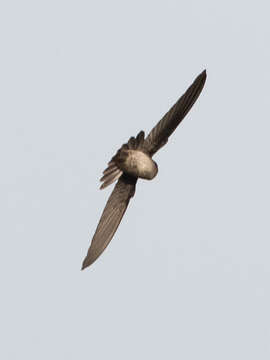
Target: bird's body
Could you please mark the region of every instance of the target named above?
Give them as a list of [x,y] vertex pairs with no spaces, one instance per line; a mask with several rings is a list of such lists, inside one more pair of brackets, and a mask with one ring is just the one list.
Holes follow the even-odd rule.
[[108,164],[108,167],[103,171],[101,190],[117,180],[118,181],[105,207],[98,225],[87,255],[83,263],[82,269],[92,264],[101,254],[107,246],[116,231],[128,205],[130,199],[134,196],[137,179],[139,178],[151,180],[158,174],[158,167],[152,157],[159,149],[167,143],[169,137],[173,132],[191,108],[199,96],[203,88],[206,78],[206,71],[203,71],[195,80],[184,94],[164,116],[152,130],[145,139],[143,130],[136,137],[131,137],[127,143],[122,146]]
[[120,168],[123,172],[128,174],[132,176],[144,179],[151,180],[157,175],[158,169],[157,165],[152,159],[149,155],[140,150],[128,150],[126,160],[121,164]]

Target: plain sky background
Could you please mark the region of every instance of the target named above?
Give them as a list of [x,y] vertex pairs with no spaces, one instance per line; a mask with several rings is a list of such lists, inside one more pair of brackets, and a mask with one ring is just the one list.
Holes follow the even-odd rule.
[[[270,254],[269,133],[270,33],[268,1],[141,1],[49,1],[2,1],[0,8],[1,55],[0,59],[1,121],[0,141],[1,155],[1,242],[0,255],[1,277],[1,335],[0,358],[6,360],[149,359],[196,360],[251,359],[270,360]],[[122,144],[142,129],[148,132],[180,96],[205,67],[208,74],[206,85],[198,101],[167,144],[155,157],[159,165],[159,174],[152,182],[140,181],[123,221],[108,248],[93,266],[82,272],[80,268],[112,186],[101,193],[98,180],[107,163]]]

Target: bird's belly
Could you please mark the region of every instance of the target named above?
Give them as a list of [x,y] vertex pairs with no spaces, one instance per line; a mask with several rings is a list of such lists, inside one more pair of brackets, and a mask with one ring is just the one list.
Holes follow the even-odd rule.
[[153,179],[156,175],[158,171],[157,166],[153,160],[147,155],[141,151],[135,150],[129,150],[128,155],[123,165],[122,166],[122,170],[127,173],[134,176],[141,178],[151,180],[149,179]]

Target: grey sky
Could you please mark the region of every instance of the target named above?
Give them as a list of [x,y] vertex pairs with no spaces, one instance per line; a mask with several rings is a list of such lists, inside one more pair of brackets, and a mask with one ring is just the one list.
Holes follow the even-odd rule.
[[[1,262],[1,359],[75,360],[85,358],[98,360],[113,359],[208,359],[253,359],[268,360],[270,355],[270,310],[269,147],[269,84],[270,80],[269,5],[267,1],[104,1],[2,1],[0,8],[1,64],[0,70],[1,116],[0,146],[1,150]],[[112,186],[102,192],[98,190],[100,175],[115,152],[128,138],[142,130],[149,131],[205,67],[208,74],[207,83],[198,101],[164,148],[154,157],[159,166],[159,174],[152,182],[140,181],[123,221],[109,247],[93,266],[81,273],[79,269]]]

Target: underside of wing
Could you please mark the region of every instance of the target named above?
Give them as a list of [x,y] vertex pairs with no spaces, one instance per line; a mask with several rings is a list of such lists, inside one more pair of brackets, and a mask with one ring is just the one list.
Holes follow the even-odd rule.
[[151,131],[147,137],[145,141],[145,146],[149,153],[152,155],[160,149],[167,142],[169,137],[173,132],[189,111],[199,96],[204,86],[206,79],[206,70],[204,70],[194,81],[193,83],[182,96],[175,104],[164,116],[158,123]]
[[128,205],[130,198],[134,196],[137,179],[123,174],[118,181],[115,187],[108,200],[96,230],[86,257],[83,262],[82,270],[87,267],[91,265],[102,253],[105,249],[111,240],[120,223]]

